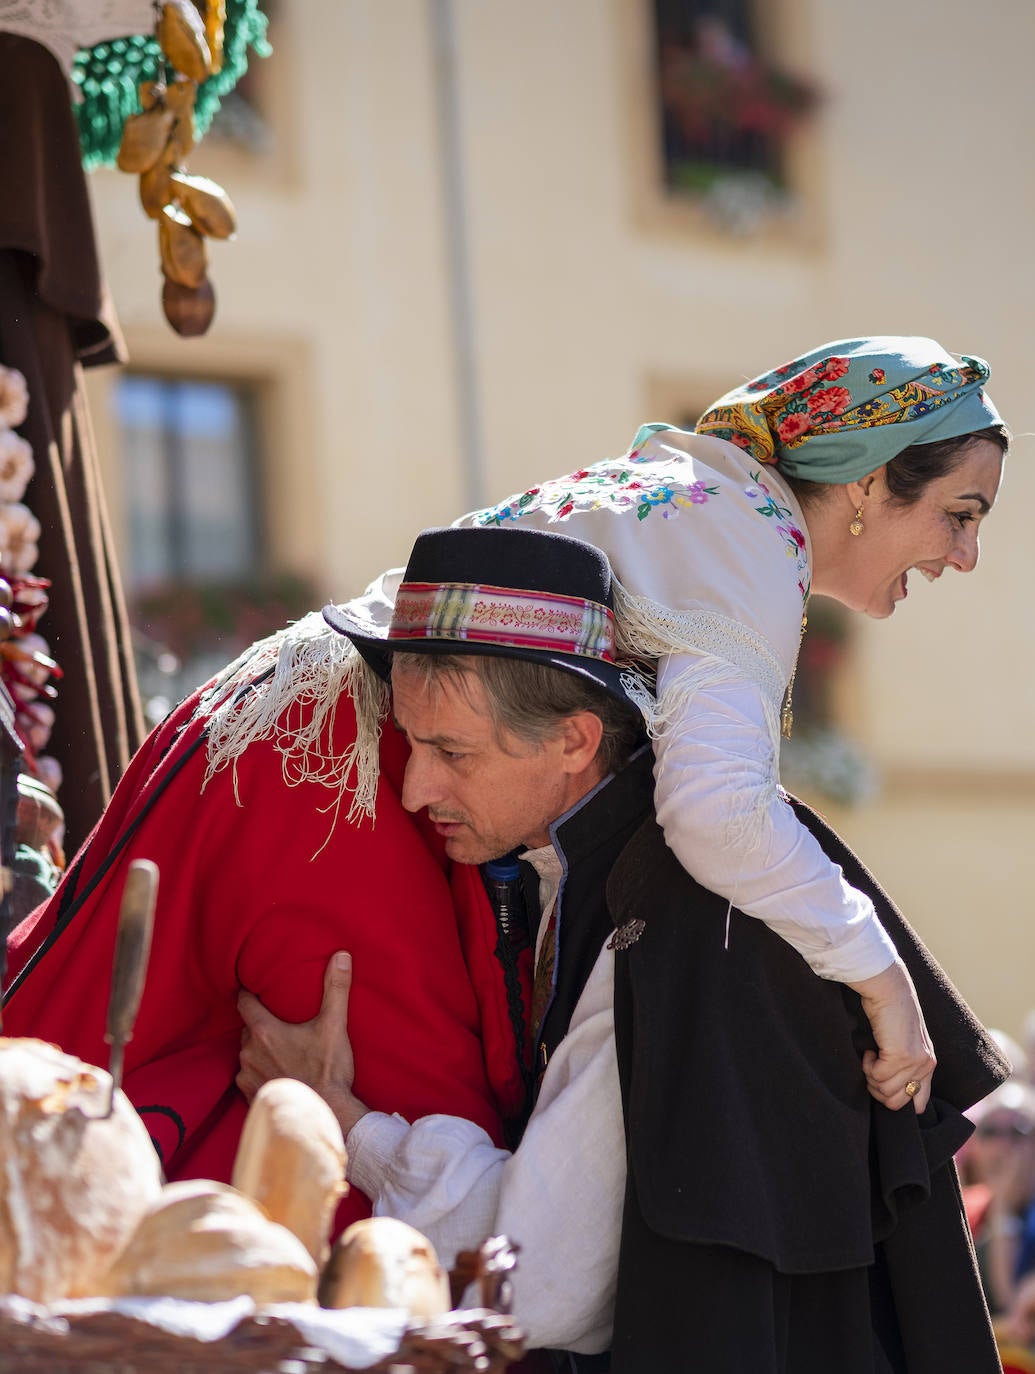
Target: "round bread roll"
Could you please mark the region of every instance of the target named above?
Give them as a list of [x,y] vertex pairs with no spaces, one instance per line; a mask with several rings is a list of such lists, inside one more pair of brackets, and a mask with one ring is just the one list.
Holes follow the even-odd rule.
[[36,1039],[0,1038],[0,1292],[17,1294],[40,1303],[95,1294],[99,1280],[161,1189],[160,1162],[143,1123],[124,1094],[116,1091],[112,1116],[105,1117],[112,1081],[107,1073]]
[[232,1185],[261,1206],[270,1219],[288,1228],[301,1240],[318,1266],[323,1266],[329,1251],[329,1237],[336,1205],[347,1189],[345,1181],[346,1153],[341,1129],[329,1105],[313,1090],[298,1080],[272,1079],[261,1087],[252,1102],[244,1125],[233,1172]]
[[297,1237],[283,1227],[270,1221],[254,1203],[229,1186],[206,1180],[188,1180],[168,1185],[140,1222],[130,1240],[96,1290],[100,1296],[166,1296],[197,1301],[220,1301],[248,1295],[258,1304],[315,1301],[317,1267]]
[[339,1237],[321,1279],[318,1296],[321,1305],[328,1308],[365,1307],[389,1307],[406,1309],[414,1318],[427,1320],[450,1311],[449,1277],[439,1264],[435,1250],[425,1236],[405,1223],[388,1217],[376,1217],[355,1222]]

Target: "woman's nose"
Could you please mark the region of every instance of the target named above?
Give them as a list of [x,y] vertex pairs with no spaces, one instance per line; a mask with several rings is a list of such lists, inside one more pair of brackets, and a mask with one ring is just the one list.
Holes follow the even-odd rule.
[[971,572],[976,568],[979,560],[980,548],[979,536],[976,529],[970,534],[966,526],[961,532],[961,537],[957,540],[948,560],[955,569],[962,572]]

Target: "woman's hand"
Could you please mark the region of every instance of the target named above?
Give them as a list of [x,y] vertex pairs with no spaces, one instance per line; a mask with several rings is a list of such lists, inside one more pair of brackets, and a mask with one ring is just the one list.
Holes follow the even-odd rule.
[[[850,985],[861,997],[863,1010],[869,1021],[878,1050],[867,1050],[863,1057],[863,1067],[868,1089],[874,1098],[894,1110],[902,1109],[911,1101],[918,1115],[925,1110],[930,1096],[931,1079],[936,1063],[934,1051],[910,975],[902,961],[897,961],[875,976]],[[912,1097],[905,1090],[909,1082],[919,1083],[919,1088]]]
[[307,1022],[295,1024],[279,1020],[252,994],[244,990],[238,996],[238,1009],[245,1023],[237,1084],[249,1102],[265,1081],[282,1076],[297,1079],[314,1089],[332,1108],[345,1136],[368,1110],[351,1092],[355,1071],[352,1049],[347,1032],[347,1014],[352,975],[351,955],[341,952],[332,955],[325,972],[323,999],[318,1016]]

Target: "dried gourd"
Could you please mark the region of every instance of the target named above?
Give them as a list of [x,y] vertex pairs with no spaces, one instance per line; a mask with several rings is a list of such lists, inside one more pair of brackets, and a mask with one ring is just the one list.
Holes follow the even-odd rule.
[[236,1188],[259,1204],[271,1218],[296,1234],[319,1266],[328,1256],[330,1231],[337,1202],[348,1189],[344,1180],[346,1156],[342,1131],[329,1105],[308,1086],[294,1079],[274,1079],[261,1086],[252,1103],[243,1129],[231,1180]]
[[170,326],[182,337],[195,337],[204,334],[211,325],[215,312],[215,295],[213,287],[207,279],[195,288],[186,287],[166,277],[163,288],[162,297],[163,312]]
[[170,204],[172,197],[172,191],[170,183],[170,171],[162,158],[140,176],[139,191],[141,205],[148,217],[152,219],[159,219],[166,205]]
[[207,252],[203,238],[194,227],[188,215],[176,206],[171,204],[164,207],[159,217],[160,254],[162,269],[167,278],[184,286],[196,288],[205,280],[207,267]]
[[167,59],[174,68],[196,82],[203,82],[212,73],[212,60],[202,20],[190,0],[167,0],[162,8],[157,30],[158,43]]
[[226,12],[225,0],[207,0],[204,24],[205,37],[210,51],[212,74],[217,74],[223,67]]
[[405,1309],[416,1319],[429,1320],[450,1310],[449,1277],[440,1265],[434,1248],[425,1236],[405,1223],[388,1217],[375,1217],[353,1223],[338,1239],[320,1281],[318,1296],[321,1306],[332,1308],[361,1307],[397,1307]]
[[167,163],[171,168],[180,166],[195,145],[196,135],[194,120],[194,110],[197,92],[197,84],[194,80],[178,79],[170,83],[166,89],[165,100],[167,107],[173,111],[175,118],[170,134],[166,158]]
[[155,164],[165,149],[175,120],[174,112],[157,104],[142,113],[128,117],[124,125],[122,138],[116,161],[120,170],[131,173],[144,173]]
[[287,1229],[270,1221],[252,1201],[226,1185],[204,1180],[191,1180],[168,1185],[143,1218],[96,1290],[98,1297],[165,1296],[197,1301],[220,1301],[248,1295],[258,1304],[314,1301],[317,1267],[299,1240]]
[[219,184],[207,178],[176,171],[170,177],[173,193],[197,230],[205,236],[220,239],[231,238],[236,232],[237,224],[234,208],[227,194]]

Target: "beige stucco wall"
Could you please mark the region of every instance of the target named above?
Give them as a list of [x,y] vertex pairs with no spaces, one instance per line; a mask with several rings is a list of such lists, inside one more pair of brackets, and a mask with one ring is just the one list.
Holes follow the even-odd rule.
[[[648,97],[647,6],[640,0],[526,0],[520,5],[453,0],[455,87],[482,470],[472,481],[488,499],[622,448],[643,418],[670,418],[744,377],[825,339],[874,332],[932,333],[953,350],[981,352],[993,362],[995,399],[1019,435],[1034,428],[1030,338],[1035,292],[1029,257],[1035,183],[1019,131],[1032,128],[1035,100],[1029,69],[1035,13],[1025,0],[974,10],[962,0],[874,0],[863,7],[824,0],[785,0],[763,7],[778,51],[823,87],[824,109],[791,150],[801,209],[797,219],[733,240],[658,194]],[[177,341],[160,321],[154,234],[136,207],[133,180],[110,171],[93,177],[102,251],[131,349],[138,364],[263,378],[271,557],[315,574],[323,591],[344,596],[405,551],[417,528],[450,518],[469,502],[453,313],[433,4],[414,0],[283,0],[265,85],[277,146],[265,159],[202,146],[191,165],[224,181],[240,210],[239,240],[211,252],[220,313],[207,340]],[[1029,919],[1035,762],[1029,685],[1035,673],[1027,516],[1035,501],[1032,439],[1020,437],[977,576],[915,586],[891,623],[859,625],[843,686],[847,723],[886,773],[885,798],[838,819],[987,1018],[1017,1028],[1030,1000],[1035,941]],[[92,385],[118,526],[118,458],[100,377]]]

